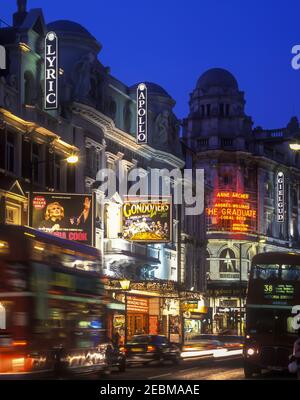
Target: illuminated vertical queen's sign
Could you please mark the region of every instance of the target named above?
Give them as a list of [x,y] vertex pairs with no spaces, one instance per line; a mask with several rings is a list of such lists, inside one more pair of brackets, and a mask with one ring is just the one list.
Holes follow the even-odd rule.
[[145,84],[142,83],[138,85],[137,91],[137,144],[146,144],[148,140],[147,135],[147,88]]
[[54,110],[58,108],[58,40],[57,36],[55,32],[48,32],[45,39],[45,107],[44,105],[45,110]]
[[280,171],[280,172],[277,173],[277,222],[281,222],[280,223],[284,222],[284,200],[285,202],[284,195],[284,173]]

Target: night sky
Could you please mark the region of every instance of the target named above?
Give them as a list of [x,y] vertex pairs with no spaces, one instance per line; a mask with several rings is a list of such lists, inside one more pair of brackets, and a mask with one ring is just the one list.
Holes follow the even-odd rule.
[[[255,126],[259,125],[269,129],[285,127],[292,115],[297,115],[300,120],[300,70],[294,71],[291,66],[291,50],[293,46],[300,43],[300,4],[299,0],[177,0],[87,0],[83,1],[47,0],[28,0],[28,8],[43,8],[46,22],[62,19],[70,19],[83,25],[102,43],[103,48],[99,55],[101,62],[106,66],[110,66],[113,75],[128,85],[143,81],[152,81],[164,87],[177,102],[175,110],[178,118],[187,116],[189,95],[195,86],[198,78],[203,72],[212,67],[221,67],[230,70],[237,79],[240,89],[245,91],[247,104],[246,108],[247,114],[252,116]],[[11,17],[16,8],[16,0],[0,0],[0,18],[11,24]]]

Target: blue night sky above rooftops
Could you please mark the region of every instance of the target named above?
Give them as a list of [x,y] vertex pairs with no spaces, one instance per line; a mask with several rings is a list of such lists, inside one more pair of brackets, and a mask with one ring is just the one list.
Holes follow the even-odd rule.
[[[252,116],[255,126],[259,125],[265,128],[280,128],[286,126],[291,116],[296,114],[300,120],[300,70],[294,71],[291,66],[291,50],[293,46],[300,43],[300,0],[242,0],[184,0],[113,0],[103,2],[98,0],[73,1],[59,0],[28,0],[28,8],[42,8],[47,23],[57,20],[72,20],[84,26],[103,46],[99,56],[101,62],[106,66],[111,66],[111,74],[129,86],[138,82],[145,81],[155,82],[164,88],[177,102],[175,112],[179,118],[187,117],[189,96],[201,74],[210,68],[217,67],[228,69],[235,77],[241,90],[245,91],[247,114]],[[1,0],[0,18],[11,25],[12,15],[16,10],[16,0]]]

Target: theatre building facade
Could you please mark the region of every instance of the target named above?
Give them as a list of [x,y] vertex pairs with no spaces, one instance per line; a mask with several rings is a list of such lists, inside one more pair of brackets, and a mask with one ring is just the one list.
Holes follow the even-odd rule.
[[298,154],[289,148],[289,140],[299,133],[299,125],[295,116],[283,129],[265,130],[259,127],[254,129],[252,121],[245,113],[244,93],[240,91],[236,80],[230,72],[219,68],[214,68],[204,73],[199,79],[195,88],[190,97],[190,114],[184,121],[183,141],[193,162],[193,168],[205,168],[205,213],[208,244],[206,254],[206,292],[207,304],[212,310],[214,332],[243,333],[245,318],[244,309],[249,271],[252,258],[256,253],[268,251],[299,251],[299,207],[300,159]]
[[[98,171],[105,168],[119,174],[126,174],[138,167],[140,176],[148,176],[151,169],[183,170],[185,163],[179,138],[180,124],[173,111],[175,102],[165,90],[155,83],[145,82],[148,89],[148,128],[150,133],[147,144],[138,145],[136,141],[136,101],[137,85],[128,86],[110,74],[110,69],[101,63],[101,45],[83,26],[71,21],[61,20],[46,24],[41,9],[26,10],[26,1],[18,1],[18,9],[13,18],[13,26],[0,28],[0,43],[5,45],[8,55],[7,70],[1,71],[0,84],[0,169],[1,223],[28,224],[28,191],[95,194],[94,244],[103,254],[103,269],[106,279],[106,287],[110,297],[107,322],[110,335],[118,332],[124,337],[126,320],[128,337],[138,332],[164,333],[178,341],[182,339],[183,333],[180,302],[190,300],[194,302],[203,302],[199,274],[186,272],[186,260],[192,253],[182,242],[183,215],[179,206],[172,206],[172,217],[170,221],[171,239],[166,243],[151,243],[145,244],[127,240],[122,235],[122,210],[124,199],[117,186],[115,193],[109,197],[101,190],[97,175]],[[58,110],[44,110],[44,51],[46,33],[51,31],[57,35],[59,49]],[[198,245],[197,253],[189,267],[193,271],[199,270],[199,260],[204,248]],[[71,154],[79,154],[79,163],[70,167],[64,160]]]

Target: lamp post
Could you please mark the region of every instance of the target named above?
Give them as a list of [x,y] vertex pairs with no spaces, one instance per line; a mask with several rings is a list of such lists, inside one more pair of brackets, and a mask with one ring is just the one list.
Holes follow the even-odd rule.
[[128,325],[127,308],[127,293],[130,289],[130,287],[131,281],[126,279],[125,279],[121,281],[120,282],[121,287],[124,292],[125,298],[125,335],[124,339],[125,343],[124,344],[128,343],[127,342],[128,334]]

